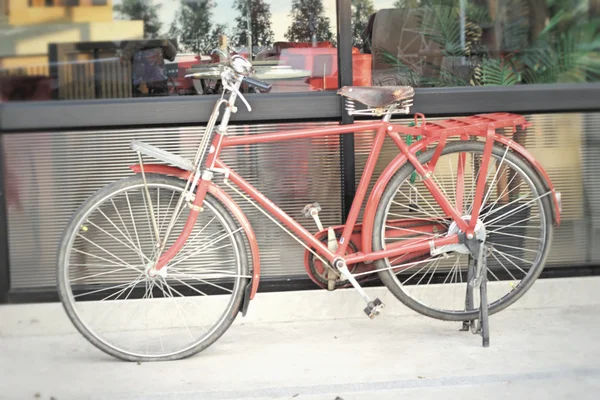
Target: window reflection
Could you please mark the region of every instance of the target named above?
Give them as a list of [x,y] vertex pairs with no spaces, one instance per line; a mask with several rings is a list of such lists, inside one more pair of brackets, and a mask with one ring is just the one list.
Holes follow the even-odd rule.
[[353,41],[364,52],[372,55],[373,85],[408,85],[424,87],[457,86],[508,86],[518,84],[529,84],[597,81],[600,77],[599,33],[600,29],[599,10],[595,3],[582,0],[353,0]]
[[[3,101],[89,99],[198,95],[218,94],[222,89],[219,81],[218,64],[234,53],[252,59],[257,71],[257,77],[273,84],[273,92],[286,92],[334,90],[338,85],[335,0],[27,0],[0,0],[0,31],[8,41],[0,48],[0,89]],[[204,79],[192,80],[183,77],[190,72],[202,72]],[[354,49],[359,58],[371,55],[359,55],[359,48]]]

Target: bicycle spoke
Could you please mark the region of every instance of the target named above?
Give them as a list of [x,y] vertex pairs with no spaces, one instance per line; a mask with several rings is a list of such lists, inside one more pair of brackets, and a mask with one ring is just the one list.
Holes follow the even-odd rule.
[[537,238],[521,235],[519,235],[507,233],[496,231],[498,232],[494,232],[499,235],[513,237],[537,241],[541,242],[542,240],[543,239]]
[[[413,278],[413,277],[425,268],[427,266],[424,266],[421,268],[408,278],[400,284],[405,285],[406,283],[406,282]],[[403,272],[402,270],[401,272]]]
[[195,243],[198,236],[203,233],[208,226],[213,222],[216,217],[213,217],[210,221],[203,226],[192,238],[189,238],[179,252],[181,253],[193,243]]
[[120,267],[126,267],[135,271],[139,273],[143,271],[127,263],[122,263],[120,264],[114,261],[89,253],[76,249],[71,249],[74,251],[81,254],[98,259],[99,259]]
[[459,153],[458,157],[457,176],[455,188],[455,206],[458,212],[458,213],[462,215],[464,209],[465,203],[465,175],[466,157],[466,153]]
[[[131,234],[128,229],[126,224],[116,206],[113,199],[111,197],[110,201],[124,229],[127,234],[128,241],[131,243],[134,248],[136,247],[132,239]],[[140,251],[141,253],[141,248],[139,244],[139,239],[138,241],[138,247],[137,247]],[[98,208],[99,213],[100,211],[104,216],[104,214],[100,208]],[[105,218],[111,222],[112,222],[106,215]],[[141,257],[140,260],[143,264],[143,260]]]
[[531,265],[535,264],[533,262],[526,260],[517,256],[515,256],[509,253],[503,252],[495,248],[493,248],[492,251],[493,252],[504,254],[504,255],[512,258],[529,264]]
[[439,218],[444,218],[444,216],[440,214],[438,210],[436,210],[433,206],[418,190],[414,185],[410,184],[409,183],[409,187],[412,189],[416,191],[417,195],[421,197],[430,208],[436,213],[438,219]]
[[166,292],[162,289],[162,284],[159,279],[157,281],[159,284],[161,289],[165,295],[165,297],[169,297],[172,301],[176,307],[177,311],[180,316],[190,337],[190,339],[194,340],[194,337],[189,327],[181,309],[181,306],[175,300],[171,292],[170,291],[170,287],[166,281],[166,280],[163,281],[167,288],[167,289],[171,295],[167,296]]
[[113,286],[99,289],[88,292],[76,294],[72,297],[76,298],[93,294],[108,290],[110,290],[120,288],[131,285],[131,283],[126,283],[124,284],[115,285]]
[[434,172],[431,176],[437,185],[441,190],[445,197],[449,200],[450,198],[444,186],[440,183],[435,174]]
[[458,261],[458,259],[457,259],[452,266],[452,268],[451,268],[443,282],[443,284],[445,284],[450,276],[453,272],[455,268]]
[[[393,204],[406,209],[410,212],[417,212],[426,215],[432,218],[430,219],[420,217],[416,217],[409,215],[404,215],[390,212],[389,215],[400,216],[398,217],[417,220],[421,220],[430,222],[434,221],[439,222],[446,223],[445,218],[439,216],[439,213],[433,214],[429,213],[421,208],[420,206],[418,211],[409,205],[406,205],[393,200],[392,199],[392,204]],[[410,198],[401,192],[397,192],[402,195],[408,200],[410,205]]]
[[507,257],[502,253],[500,252],[501,253],[497,253],[501,256],[514,266],[516,268],[520,271],[526,276],[527,274],[523,269]]
[[500,281],[500,280],[493,272],[489,267],[487,270],[489,274],[490,274],[497,280],[495,281]]
[[177,278],[173,276],[171,276],[169,277],[176,281],[177,281],[182,284],[199,294],[203,296],[207,296],[207,294],[192,286]]
[[[113,300],[112,306],[106,307],[103,312],[102,312],[94,318],[92,323],[94,324],[99,321],[104,321],[104,319],[107,314],[112,315],[116,307],[118,307],[118,303],[117,301],[125,292],[131,288],[135,288],[137,284],[139,284],[144,275],[142,273],[138,277],[125,287],[117,292],[114,293],[101,299],[99,303],[103,303],[111,298],[116,295]],[[101,326],[104,324],[98,324]]]
[[525,251],[536,254],[538,253],[538,251],[521,247],[512,246],[499,243],[493,243],[494,246],[499,246],[512,249],[521,251]]
[[[184,246],[173,259],[172,261],[177,261],[187,255],[190,255],[194,250],[190,248],[190,243],[186,243]],[[200,239],[204,241],[209,241],[209,245],[211,240],[213,240],[215,236],[222,234],[222,232],[226,232],[225,228],[220,230],[221,231],[214,232],[208,236]],[[195,244],[199,246],[204,246],[207,244],[200,241],[194,240],[193,244]],[[184,247],[188,247],[189,252],[183,252]]]
[[[480,214],[482,211],[492,191],[498,177],[502,169],[502,166],[504,162],[509,149],[509,147],[506,147],[506,149],[502,158],[499,165],[496,166],[496,171],[492,180],[492,183],[490,184],[486,194],[481,204],[479,211]],[[487,181],[487,176],[486,178],[486,183]],[[490,169],[488,165],[488,169]],[[490,165],[491,167],[491,162]],[[489,170],[488,173],[490,172]]]
[[[421,235],[425,235],[434,237],[435,238],[440,237],[445,235],[443,234],[437,234],[426,232],[414,230],[406,228],[398,227],[394,227],[389,225],[385,225],[386,228],[389,228],[395,230],[399,230],[414,233]],[[403,238],[406,239],[414,239],[411,237],[407,237],[409,238]]]
[[[144,257],[148,263],[150,260],[143,254],[141,250],[131,246],[124,242],[105,230],[92,222],[88,220],[87,223],[91,224],[93,226],[97,229],[106,234],[113,239],[131,250],[132,250],[137,253],[141,258],[142,256],[142,264],[143,262]],[[99,210],[102,214],[103,214],[101,210]]]
[[[404,218],[422,221],[431,222],[432,222],[432,219],[423,218],[400,214],[392,212],[389,212],[388,215],[394,216],[400,218]],[[440,221],[438,217],[431,217],[435,219],[435,221],[444,224],[449,225],[448,221],[441,220]]]
[[179,269],[169,268],[170,270],[176,272],[174,273],[170,272],[168,276],[177,277],[181,275],[185,277],[188,277],[199,280],[208,279],[237,278],[235,279],[244,278],[251,278],[251,275],[240,275],[224,273],[221,273],[218,271],[204,273],[204,269],[202,274],[194,273],[190,273]]
[[494,253],[493,251],[492,254],[492,255],[494,258],[511,277],[513,280],[517,280],[507,267],[498,259]]
[[214,245],[231,236],[232,237],[243,228],[241,228],[241,227],[230,233],[227,233],[223,235],[211,242],[199,248],[192,253],[174,262],[168,264],[172,267],[188,259],[193,256],[198,254],[209,247],[214,246]]
[[180,280],[176,276],[182,275],[185,277],[197,280],[198,281],[222,290],[233,294],[233,290],[224,287],[193,275],[188,274],[177,270],[175,270],[176,274],[171,274],[170,277],[176,280]]
[[488,211],[488,213],[492,211],[495,207],[496,204],[506,195],[506,196],[510,195],[511,192],[517,189],[520,189],[521,185],[521,183],[507,193],[505,194],[506,190],[510,188],[511,185],[515,178],[516,178],[517,174],[514,174],[513,176],[501,193],[497,196],[496,200],[490,205],[490,211]]
[[504,217],[511,215],[519,211],[523,207],[536,201],[546,195],[539,196],[535,198],[531,199],[530,198],[528,193],[526,196],[523,196],[503,205],[497,209],[489,210],[482,219],[483,222],[486,222],[485,220],[488,216],[496,214],[501,210],[511,206],[520,202],[524,200],[530,200],[524,203],[518,207],[514,209],[509,211],[509,214],[503,214],[499,217],[497,217],[491,221],[487,221],[486,225],[492,224],[497,222],[497,218]]
[[140,243],[139,237],[132,210],[129,197],[127,192],[125,192],[125,196],[127,201],[128,208],[130,216],[133,226],[136,239],[138,246],[139,249],[143,249]]
[[86,279],[96,278],[97,277],[106,275],[125,270],[129,270],[129,268],[127,267],[123,267],[117,269],[103,272],[94,274],[92,275],[88,275],[69,280],[70,282],[74,282]]
[[[177,267],[178,270],[187,271],[201,271],[211,273],[217,273],[222,274],[225,276],[238,276],[237,272],[230,271],[217,269],[211,269],[210,267],[235,263],[237,261],[234,259],[225,259],[227,260],[215,261],[208,261],[205,263],[198,262],[194,262],[192,266],[181,265]],[[166,268],[171,268],[167,266]]]
[[[478,171],[475,177],[472,181],[471,186],[471,191],[470,202],[469,200],[470,205],[466,214],[471,216],[476,193],[476,183],[478,182],[481,170],[481,168],[477,168]],[[472,156],[472,177],[475,169],[475,157]]]
[[[527,202],[512,210],[507,213],[500,216],[488,222],[488,224],[494,224],[494,223],[504,219],[526,208],[529,208],[534,207],[530,205],[551,193],[552,192],[547,192],[546,194],[542,195],[530,200]],[[498,209],[498,210],[502,209],[519,201],[524,199],[518,199],[514,201]]]
[[153,221],[155,224],[156,222],[152,220],[154,216],[149,212],[149,206],[152,202],[151,198],[146,199],[147,195],[146,194],[146,190],[141,189],[142,193],[142,197],[144,204],[144,209],[148,225],[148,229],[150,233],[152,248],[156,248],[155,244],[159,242],[159,238],[155,237],[156,235],[153,225]]
[[517,228],[541,228],[541,226],[530,226],[526,225],[522,226],[516,225],[523,222],[529,221],[540,216],[540,214],[539,213],[534,215],[507,225],[503,225],[485,224],[486,228],[497,228],[499,229],[491,230],[486,231],[489,233],[496,233],[502,230],[510,227]]
[[[160,187],[157,187],[157,193],[156,212],[156,222],[157,228],[159,227],[160,219]],[[160,235],[160,229],[157,229],[159,233]]]
[[166,210],[164,214],[164,216],[163,220],[160,224],[159,227],[159,231],[162,232],[163,232],[162,227],[163,229],[164,224],[168,218],[167,217],[169,214],[170,208],[175,195],[175,192],[172,193],[172,194]]
[[[448,162],[450,170],[451,179],[452,185],[451,184],[453,195],[454,193],[454,202],[455,208],[457,205],[457,188],[455,182],[457,182],[457,179],[454,178],[454,173],[452,168],[452,164],[450,159],[449,157]],[[450,201],[450,198],[447,199]]]
[[77,238],[78,237],[86,241],[94,246],[99,249],[112,256],[113,257],[123,265],[124,265],[137,270],[137,269],[126,262],[103,247],[94,243],[82,235],[81,234],[77,234]]

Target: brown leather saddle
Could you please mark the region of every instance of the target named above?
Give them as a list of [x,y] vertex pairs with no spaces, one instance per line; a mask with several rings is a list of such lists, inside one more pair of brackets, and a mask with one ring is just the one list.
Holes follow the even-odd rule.
[[410,86],[392,86],[378,87],[356,86],[345,86],[338,90],[338,94],[361,103],[369,107],[378,108],[383,108],[399,102],[414,97],[414,89]]

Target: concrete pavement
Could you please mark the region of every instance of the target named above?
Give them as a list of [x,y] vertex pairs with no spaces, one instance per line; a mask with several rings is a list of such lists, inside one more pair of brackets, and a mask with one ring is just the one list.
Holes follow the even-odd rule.
[[388,306],[381,317],[372,321],[361,315],[360,301],[352,291],[324,292],[298,292],[258,294],[246,319],[239,318],[229,331],[212,347],[190,359],[165,363],[127,363],[114,360],[97,350],[75,332],[58,304],[0,306],[0,399],[299,399],[456,399],[503,399],[508,397],[534,399],[597,399],[600,395],[600,278],[595,278],[539,280],[527,295],[513,307],[491,318],[491,348],[482,348],[480,337],[458,331],[459,324],[432,320],[415,314],[385,294],[385,289],[371,288]]

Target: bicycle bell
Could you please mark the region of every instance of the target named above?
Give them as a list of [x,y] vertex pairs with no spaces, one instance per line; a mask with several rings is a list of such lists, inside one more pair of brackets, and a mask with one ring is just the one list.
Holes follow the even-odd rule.
[[252,70],[252,64],[246,59],[238,55],[234,55],[231,59],[230,63],[232,68],[236,73],[240,75],[247,76],[251,74]]

